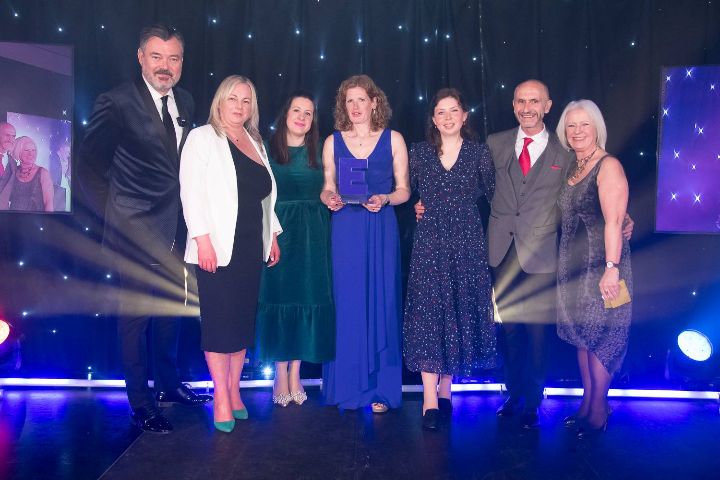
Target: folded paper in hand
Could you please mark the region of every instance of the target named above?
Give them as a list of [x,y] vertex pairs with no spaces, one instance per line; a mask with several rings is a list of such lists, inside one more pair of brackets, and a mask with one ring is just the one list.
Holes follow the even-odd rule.
[[616,308],[632,301],[627,287],[625,281],[621,279],[619,282],[619,293],[617,298],[611,300],[606,298],[604,300],[604,307],[607,309],[612,308]]

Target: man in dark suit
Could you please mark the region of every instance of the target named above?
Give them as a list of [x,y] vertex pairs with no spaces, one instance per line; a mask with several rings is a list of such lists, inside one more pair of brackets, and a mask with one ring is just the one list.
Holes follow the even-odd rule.
[[556,134],[548,131],[543,121],[552,104],[547,87],[541,81],[529,80],[518,85],[514,91],[513,108],[520,127],[488,136],[487,142],[491,150],[496,170],[496,185],[488,227],[489,261],[494,273],[496,301],[505,337],[505,381],[509,397],[497,413],[501,418],[519,413],[523,428],[532,428],[538,425],[538,408],[542,399],[544,384],[544,342],[547,325],[555,323],[555,292],[558,246],[559,211],[557,205],[558,194],[574,156],[562,148]]
[[[91,205],[105,204],[103,247],[113,255],[121,285],[118,329],[128,397],[133,413],[132,418],[141,429],[155,433],[169,433],[173,427],[157,408],[158,403],[178,403],[186,405],[200,405],[212,399],[209,395],[198,395],[179,381],[176,363],[178,334],[177,307],[182,301],[178,292],[183,290],[182,265],[186,231],[182,217],[179,190],[179,153],[187,136],[195,104],[189,93],[175,86],[181,75],[183,59],[183,38],[178,32],[161,25],[156,25],[142,30],[137,54],[142,76],[137,81],[124,84],[98,97],[80,151],[80,167],[84,177],[83,184]],[[155,396],[148,386],[149,375],[145,341],[148,325],[152,325]]]
[[15,143],[16,131],[12,124],[5,122],[0,122],[0,192],[10,180],[15,172],[16,166],[16,162],[10,155]]

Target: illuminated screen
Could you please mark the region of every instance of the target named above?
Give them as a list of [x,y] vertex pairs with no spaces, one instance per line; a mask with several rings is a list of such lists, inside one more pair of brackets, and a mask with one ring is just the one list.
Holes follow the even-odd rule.
[[684,66],[663,68],[659,122],[658,173],[656,207],[656,231],[663,232],[704,233],[720,233],[720,66]]
[[0,211],[40,213],[70,212],[72,204],[72,125],[73,87],[72,48],[67,46],[0,42],[0,70],[2,74],[2,87],[0,93]]

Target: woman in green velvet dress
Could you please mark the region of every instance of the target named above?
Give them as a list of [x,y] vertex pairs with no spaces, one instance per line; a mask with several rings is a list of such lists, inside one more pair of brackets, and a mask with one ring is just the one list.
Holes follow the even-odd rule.
[[314,100],[310,93],[298,92],[289,97],[275,124],[276,128],[269,145],[271,167],[276,180],[278,193],[276,213],[284,229],[282,236],[278,238],[283,254],[282,264],[263,271],[257,318],[257,353],[260,361],[275,361],[275,380],[273,390],[273,403],[285,407],[291,402],[302,404],[307,398],[300,381],[300,361],[319,363],[333,359],[335,354],[335,323],[332,293],[329,233],[330,211],[318,200],[323,183],[322,166],[318,158],[318,131]]

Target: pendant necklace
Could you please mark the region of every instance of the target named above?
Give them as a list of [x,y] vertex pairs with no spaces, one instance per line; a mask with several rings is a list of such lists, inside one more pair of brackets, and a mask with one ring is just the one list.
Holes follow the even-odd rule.
[[573,173],[570,178],[573,181],[578,179],[584,168],[589,161],[594,155],[597,151],[599,147],[596,146],[592,153],[587,156],[580,159],[576,160],[576,164],[575,169]]

